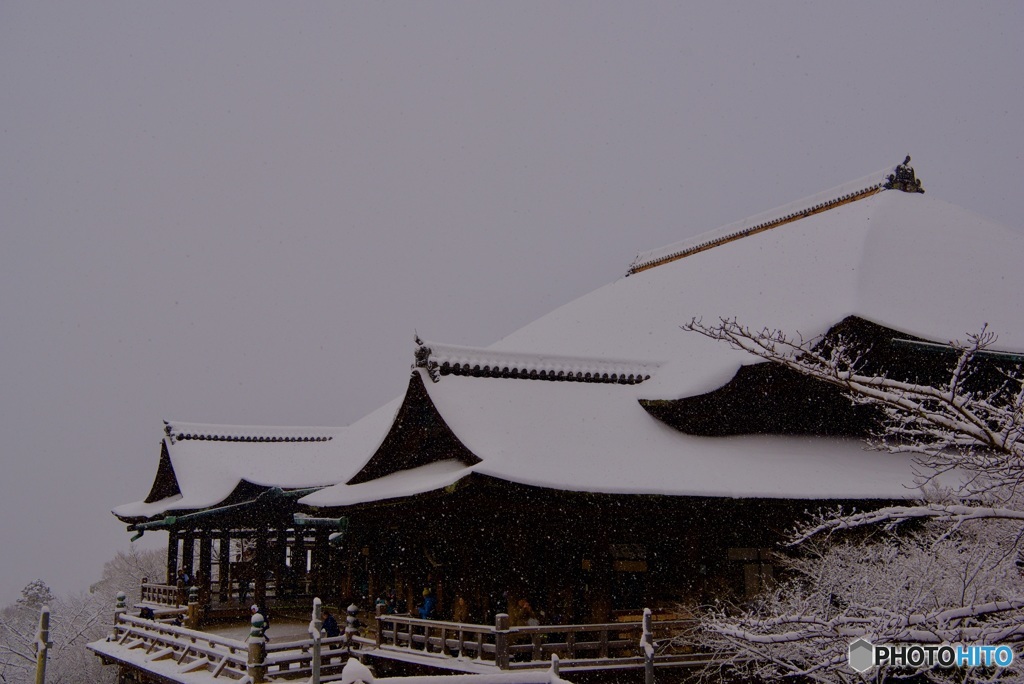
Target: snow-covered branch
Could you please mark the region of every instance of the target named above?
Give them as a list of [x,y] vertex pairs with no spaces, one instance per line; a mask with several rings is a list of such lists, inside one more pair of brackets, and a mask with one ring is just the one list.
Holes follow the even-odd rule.
[[1024,376],[1008,375],[1000,386],[983,393],[970,388],[970,379],[975,370],[975,360],[993,345],[997,337],[986,329],[969,336],[967,343],[951,343],[958,356],[947,381],[938,386],[908,382],[882,375],[864,374],[865,355],[847,340],[806,339],[769,329],[751,330],[734,319],[721,319],[717,325],[706,325],[696,318],[682,328],[727,343],[731,346],[842,389],[853,402],[881,406],[886,420],[872,446],[893,452],[915,453],[926,477],[956,471],[962,478],[962,494],[1013,493],[1021,486],[1024,475]]
[[800,529],[788,542],[788,546],[795,546],[818,534],[879,524],[892,528],[901,523],[913,520],[930,519],[935,521],[952,523],[959,525],[967,521],[990,520],[1015,520],[1024,522],[1024,511],[1012,508],[924,503],[916,506],[902,506],[881,508],[873,511],[837,516],[824,516],[820,522]]
[[[696,319],[682,327],[839,388],[854,402],[881,408],[882,420],[870,444],[876,449],[914,454],[925,498],[919,503],[851,513],[843,510],[823,511],[793,532],[779,561],[783,582],[748,606],[713,609],[703,622],[704,645],[716,651],[726,664],[709,669],[708,679],[717,679],[723,666],[739,677],[769,681],[793,678],[824,682],[884,680],[888,673],[868,670],[862,677],[846,665],[849,643],[863,636],[873,643],[1003,643],[1024,641],[1024,580],[1021,575],[1021,540],[1024,536],[1024,374],[989,368],[985,382],[974,382],[980,359],[997,339],[986,328],[953,346],[957,356],[944,383],[928,385],[870,372],[870,351],[841,338],[807,340],[770,329],[750,330],[731,318],[709,326]],[[916,674],[926,681],[988,681],[993,672],[928,670]],[[1024,674],[1017,665],[998,674],[1003,678],[1019,678]]]

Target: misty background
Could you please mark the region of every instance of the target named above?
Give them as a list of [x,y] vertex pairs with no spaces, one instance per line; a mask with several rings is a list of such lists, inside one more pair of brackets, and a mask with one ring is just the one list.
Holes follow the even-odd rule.
[[[0,3],[0,606],[14,600],[25,583],[41,577],[59,592],[84,589],[130,536],[108,510],[145,497],[156,471],[163,419],[234,424],[346,426],[405,390],[415,331],[438,342],[486,346],[549,310],[623,275],[636,253],[691,236],[902,161],[908,152],[927,192],[1022,231],[1024,3],[430,2],[426,3],[104,2]],[[163,546],[167,535],[151,533],[140,543]]]

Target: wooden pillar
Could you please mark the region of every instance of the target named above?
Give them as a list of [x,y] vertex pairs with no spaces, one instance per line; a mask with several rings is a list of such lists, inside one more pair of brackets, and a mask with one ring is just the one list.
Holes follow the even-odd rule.
[[353,595],[354,585],[353,577],[354,567],[353,554],[350,547],[346,546],[340,555],[339,564],[339,570],[343,573],[341,579],[339,590],[339,597],[350,597]]
[[317,596],[326,590],[326,571],[328,560],[328,533],[318,529],[315,533],[312,561],[312,565],[314,592]]
[[381,559],[372,555],[376,549],[379,553],[380,545],[376,544],[368,548],[369,553],[363,557],[363,561],[367,570],[367,601],[369,605],[372,605],[376,597],[381,593],[379,589],[380,583],[377,566]]
[[202,531],[200,538],[200,554],[199,567],[200,581],[198,584],[200,592],[199,599],[200,605],[207,608],[211,602],[212,572],[212,544],[213,540],[211,531]]
[[253,561],[253,570],[255,588],[253,598],[255,603],[261,607],[266,606],[266,574],[268,562],[267,528],[256,529],[255,548],[255,555]]
[[169,530],[168,535],[168,540],[166,566],[166,580],[165,584],[174,586],[177,576],[178,552],[179,534],[174,530]]
[[184,534],[182,548],[182,556],[181,563],[184,570],[191,578],[194,573],[194,543],[195,539],[193,531],[187,530]]
[[282,525],[277,528],[276,533],[276,544],[274,548],[273,561],[273,569],[275,580],[275,596],[279,599],[290,592],[289,580],[290,576],[287,572],[286,561],[286,551],[288,539],[288,529]]
[[293,530],[293,534],[291,542],[291,572],[296,584],[296,590],[298,594],[303,594],[307,593],[308,580],[307,569],[307,559],[305,541],[305,531],[303,527],[296,526]]
[[592,560],[592,583],[590,600],[591,616],[591,622],[606,622],[611,618],[613,573],[610,545],[606,536],[602,534],[595,545]]
[[231,540],[229,531],[225,530],[220,534],[218,554],[218,571],[219,599],[221,603],[226,603],[230,598],[230,546]]

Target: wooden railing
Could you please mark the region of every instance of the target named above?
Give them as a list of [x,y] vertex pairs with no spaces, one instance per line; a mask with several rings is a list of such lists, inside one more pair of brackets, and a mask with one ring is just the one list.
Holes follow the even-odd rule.
[[184,602],[179,604],[179,590],[176,586],[151,583],[145,583],[141,585],[141,601],[154,604],[171,606],[184,605]]
[[[107,662],[116,661],[133,667],[152,670],[171,678],[193,672],[206,671],[214,678],[239,679],[246,676],[251,664],[261,665],[261,675],[266,681],[308,678],[312,673],[313,645],[312,639],[265,644],[265,655],[259,663],[251,663],[250,646],[247,642],[123,614],[117,615],[113,634],[107,641],[90,644],[89,648]],[[321,673],[327,675],[340,673],[351,652],[356,649],[373,647],[373,641],[365,638],[340,636],[321,639]]]
[[[565,669],[597,669],[607,667],[644,667],[644,656],[639,642],[643,631],[643,622],[623,622],[575,625],[509,626],[507,616],[499,615],[494,626],[417,619],[403,615],[383,615],[377,617],[376,646],[382,656],[388,651],[405,651],[427,658],[462,658],[491,663],[501,670],[533,669],[549,666],[552,655],[557,655]],[[707,662],[706,654],[667,649],[670,637],[693,630],[697,621],[688,620],[663,620],[654,623],[654,641],[663,645],[653,657],[657,665],[703,664]]]
[[233,679],[238,679],[246,675],[248,651],[246,643],[211,634],[166,624],[156,621],[120,614],[115,622],[113,636],[105,643],[89,645],[104,661],[115,660],[128,664],[158,663],[163,660],[175,663],[177,671],[182,674],[203,669],[209,670],[214,678],[223,675]]
[[[142,583],[141,588],[141,601],[161,605],[184,605],[187,601],[189,586],[182,590],[176,586],[156,583]],[[306,593],[293,591],[285,595],[278,591],[274,580],[268,580],[265,589],[265,598],[287,598],[291,600],[312,599],[313,595],[301,587]],[[233,600],[244,595],[247,600],[252,600],[254,592],[251,588],[242,593],[239,592],[239,581],[231,581],[227,588],[229,597]],[[210,587],[209,596],[214,604],[218,604],[221,593],[221,585],[219,581],[213,580]]]
[[[352,654],[419,662],[447,670],[488,669],[526,673],[550,668],[554,659],[564,671],[610,669],[697,666],[709,663],[708,655],[667,649],[670,639],[693,628],[695,620],[665,620],[652,623],[650,640],[655,646],[653,657],[647,661],[640,645],[643,622],[621,622],[581,625],[509,626],[507,615],[501,614],[493,626],[418,619],[401,615],[379,615],[374,639],[353,635],[320,639],[320,672],[326,682],[336,679]],[[308,679],[313,671],[314,643],[312,639],[266,643],[261,639],[243,641],[117,612],[112,636],[88,647],[105,661],[152,672],[169,681],[183,681],[188,673],[203,673],[212,678],[241,679],[247,677],[256,682]]]

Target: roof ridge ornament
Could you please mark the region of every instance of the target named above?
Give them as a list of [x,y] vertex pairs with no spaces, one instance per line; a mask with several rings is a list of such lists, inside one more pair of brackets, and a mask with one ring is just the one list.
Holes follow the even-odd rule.
[[483,348],[461,347],[425,342],[417,336],[413,371],[422,367],[434,383],[447,375],[479,377],[617,384],[638,384],[650,379],[652,374],[660,366],[659,362],[615,359],[589,358],[531,353],[519,353]]
[[[794,222],[879,193],[892,185],[886,185],[887,179],[891,182],[906,175],[906,171],[897,170],[897,174],[893,174],[889,169],[883,169],[864,177],[769,211],[719,228],[699,236],[639,255],[635,258],[626,275],[631,275],[705,251],[726,243]],[[913,178],[913,170],[909,169],[909,176]],[[924,191],[909,189],[910,192]],[[917,180],[916,187],[921,185]]]
[[887,180],[883,187],[886,189],[894,189],[909,193],[925,193],[921,181],[916,176],[914,169],[910,166],[911,158],[908,154],[903,163],[897,166],[892,174],[889,175]]
[[424,343],[414,330],[414,337],[416,348],[414,355],[414,364],[413,368],[424,368],[433,382],[439,382],[440,376],[439,365],[432,357],[433,353],[432,349]]

